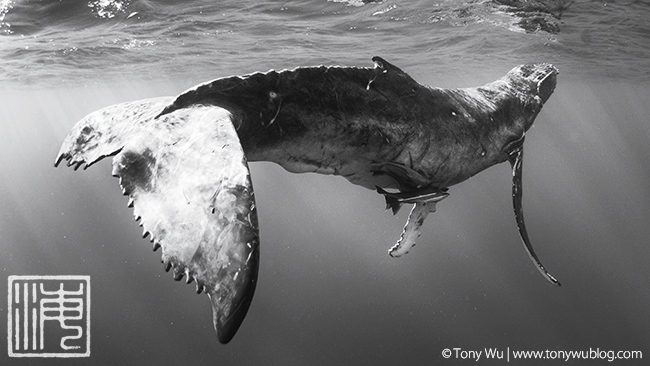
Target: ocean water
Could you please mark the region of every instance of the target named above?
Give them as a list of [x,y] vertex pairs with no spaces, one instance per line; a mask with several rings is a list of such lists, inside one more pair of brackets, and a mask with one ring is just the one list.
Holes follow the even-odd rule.
[[[503,365],[504,360],[443,358],[443,349],[563,351],[643,351],[643,359],[612,361],[621,365],[644,365],[650,357],[650,189],[650,4],[643,1],[422,1],[301,0],[291,1],[14,1],[0,0],[0,276],[0,293],[5,293],[8,275],[90,275],[92,280],[91,355],[89,359],[14,359],[0,346],[0,365],[214,364],[219,365]],[[107,159],[84,172],[52,166],[66,132],[84,115],[110,104],[178,93],[198,83],[229,75],[313,65],[371,66],[373,55],[380,55],[424,84],[443,87],[467,87],[490,82],[523,62],[550,62],[560,70],[557,87],[527,135],[524,169],[524,205],[530,237],[544,265],[564,284],[560,288],[549,285],[530,262],[519,240],[511,206],[509,164],[497,165],[450,189],[450,195],[427,220],[418,244],[405,258],[390,258],[386,251],[400,235],[408,209],[395,216],[385,211],[383,197],[336,177],[313,174],[292,174],[271,163],[251,163],[262,239],[260,276],[254,301],[238,334],[229,345],[219,345],[212,329],[210,305],[205,295],[195,295],[193,286],[173,281],[134,221]],[[608,360],[544,360],[510,361],[522,365],[608,365]],[[6,301],[0,301],[0,314],[7,314]]]

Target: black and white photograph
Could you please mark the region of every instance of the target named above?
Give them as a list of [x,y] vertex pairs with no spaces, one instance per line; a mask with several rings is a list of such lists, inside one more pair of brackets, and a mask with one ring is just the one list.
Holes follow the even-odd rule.
[[0,0],[0,317],[6,320],[6,352],[0,346],[0,365],[481,365],[646,365],[650,363],[650,3],[639,0],[239,0]]

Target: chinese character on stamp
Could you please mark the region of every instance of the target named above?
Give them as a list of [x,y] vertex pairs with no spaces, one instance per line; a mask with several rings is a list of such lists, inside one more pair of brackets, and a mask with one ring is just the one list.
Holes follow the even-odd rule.
[[88,357],[90,353],[90,276],[8,276],[8,352],[10,357]]

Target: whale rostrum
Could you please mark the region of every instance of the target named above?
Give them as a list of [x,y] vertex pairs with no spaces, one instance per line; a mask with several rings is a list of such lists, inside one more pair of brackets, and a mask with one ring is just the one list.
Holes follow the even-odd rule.
[[525,226],[522,207],[522,169],[524,136],[555,88],[558,70],[549,64],[530,64],[518,66],[496,81],[475,88],[443,89],[419,84],[399,68],[378,57],[373,57],[374,67],[320,66],[220,78],[197,86],[175,97],[164,97],[112,105],[88,115],[74,126],[64,141],[54,165],[66,160],[69,166],[86,168],[105,157],[113,155],[113,170],[136,217],[156,249],[161,248],[165,270],[172,270],[174,279],[196,282],[197,292],[206,291],[212,303],[214,327],[222,344],[231,340],[244,319],[253,298],[259,267],[259,228],[248,161],[273,161],[291,172],[311,172],[339,175],[351,182],[383,194],[388,209],[396,213],[403,204],[414,204],[399,241],[388,251],[393,258],[407,253],[414,245],[426,216],[436,210],[436,204],[449,195],[449,188],[495,164],[510,161],[513,171],[513,203],[517,225],[525,249],[541,273],[555,286],[560,283],[546,271],[533,250]]

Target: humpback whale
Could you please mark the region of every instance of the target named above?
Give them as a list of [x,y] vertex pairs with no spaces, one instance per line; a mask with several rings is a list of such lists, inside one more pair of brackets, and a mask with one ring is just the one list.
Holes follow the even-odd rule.
[[220,343],[231,341],[249,309],[257,281],[260,239],[253,187],[248,165],[248,161],[273,161],[291,172],[312,172],[339,175],[351,182],[383,194],[388,209],[396,213],[405,203],[414,205],[400,238],[388,251],[393,258],[406,254],[414,245],[427,214],[436,211],[436,203],[449,196],[449,188],[498,163],[511,162],[513,175],[513,204],[517,226],[526,251],[544,277],[556,286],[560,284],[541,264],[528,237],[522,209],[522,177],[523,145],[526,133],[555,88],[558,70],[550,64],[529,64],[518,66],[496,81],[474,88],[445,89],[420,85],[405,72],[380,57],[373,57],[374,67],[316,66],[220,78],[194,87],[176,97],[163,97],[118,104],[93,112],[77,123],[65,138],[54,165],[66,160],[68,166],[87,168],[106,156],[113,156],[113,170],[143,231],[143,237],[149,236],[155,250],[161,248],[165,271],[172,271],[175,280],[196,281],[197,293],[207,292],[213,308],[213,323]]

